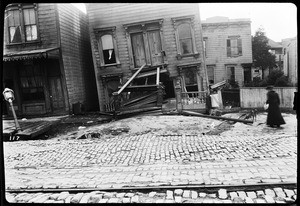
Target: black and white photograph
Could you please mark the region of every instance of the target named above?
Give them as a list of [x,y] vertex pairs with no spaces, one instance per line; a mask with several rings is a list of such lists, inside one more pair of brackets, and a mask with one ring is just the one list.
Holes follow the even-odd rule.
[[298,121],[297,100],[298,93],[297,6],[292,3],[237,3],[177,3],[172,3],[79,3],[10,3],[2,6],[3,44],[1,113],[2,117],[1,154],[1,205],[47,205],[54,202],[60,205],[77,204],[130,204],[135,203],[172,204],[276,204],[297,205],[297,125]]

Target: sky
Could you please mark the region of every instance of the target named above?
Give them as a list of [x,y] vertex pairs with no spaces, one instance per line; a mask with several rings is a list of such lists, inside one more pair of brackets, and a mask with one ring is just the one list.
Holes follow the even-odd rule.
[[295,5],[291,3],[200,3],[199,6],[200,12],[200,16],[201,20],[205,20],[207,18],[215,16],[224,16],[230,19],[241,18],[250,18],[251,22],[251,32],[253,36],[259,27],[264,28],[265,34],[268,38],[273,40],[277,42],[281,42],[281,40],[287,38],[291,38],[297,36],[297,9]]
[[[251,22],[251,32],[253,36],[258,28],[264,28],[265,34],[268,38],[280,43],[282,39],[291,38],[297,36],[297,8],[294,4],[290,3],[199,3],[200,16],[201,20],[205,20],[207,18],[215,16],[224,16],[230,19],[243,18],[250,18]],[[86,12],[84,4],[75,4],[81,9]]]

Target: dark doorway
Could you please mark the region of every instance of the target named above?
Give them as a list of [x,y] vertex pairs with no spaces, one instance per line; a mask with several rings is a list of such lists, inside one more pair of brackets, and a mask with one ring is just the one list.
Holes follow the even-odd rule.
[[162,82],[165,87],[165,93],[166,93],[164,97],[164,99],[173,98],[175,98],[175,93],[174,89],[173,80],[166,74],[161,74],[160,78],[160,82]]
[[244,67],[244,83],[248,83],[251,82],[251,78],[252,80],[251,75],[251,67]]
[[61,77],[59,62],[57,60],[53,60],[48,62],[47,71],[48,80],[50,96],[50,103],[52,108],[52,112],[55,113],[59,113],[64,111],[65,105],[65,101],[64,97],[62,84]]

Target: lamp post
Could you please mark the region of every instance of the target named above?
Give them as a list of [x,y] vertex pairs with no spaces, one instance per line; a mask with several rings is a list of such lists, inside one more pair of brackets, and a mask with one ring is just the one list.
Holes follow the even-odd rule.
[[3,92],[3,95],[6,101],[8,101],[11,107],[14,119],[16,130],[17,131],[21,130],[21,128],[18,122],[16,114],[13,106],[14,94],[13,90],[9,89],[10,88],[5,88]]

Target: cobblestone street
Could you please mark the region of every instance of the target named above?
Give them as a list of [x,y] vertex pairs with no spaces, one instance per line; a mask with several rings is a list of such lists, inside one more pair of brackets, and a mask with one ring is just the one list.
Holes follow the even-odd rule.
[[[129,188],[169,186],[173,187],[188,186],[224,186],[278,184],[297,183],[297,137],[289,134],[239,135],[212,135],[194,134],[166,135],[149,133],[136,135],[126,134],[119,135],[108,138],[95,138],[91,137],[86,139],[75,139],[63,140],[57,139],[11,142],[4,142],[5,174],[5,186],[7,190],[30,189],[96,189],[92,195],[101,195],[101,199],[114,202],[133,201],[144,202],[140,200],[135,200],[132,195],[128,201],[127,196],[121,195],[118,199],[116,191],[110,198],[103,198],[105,193],[98,190]],[[175,202],[179,200],[172,190],[172,198],[167,198],[169,192],[165,191],[161,198],[144,201],[160,202]],[[199,194],[204,191],[199,191],[194,196],[197,201],[212,202],[221,200],[214,200],[206,199]],[[183,199],[184,194],[191,199],[186,202],[193,201],[192,194],[189,189],[189,195],[183,193],[179,195]],[[227,195],[225,199],[233,201],[234,196]],[[151,195],[147,193],[138,195],[138,198]],[[18,194],[10,193],[9,197],[13,198]],[[49,196],[42,196],[46,200],[50,201]],[[276,199],[280,202],[290,200]],[[285,192],[284,198],[288,198]],[[60,201],[56,197],[54,201]],[[185,202],[181,198],[179,202]],[[260,201],[269,202],[264,199]]]

